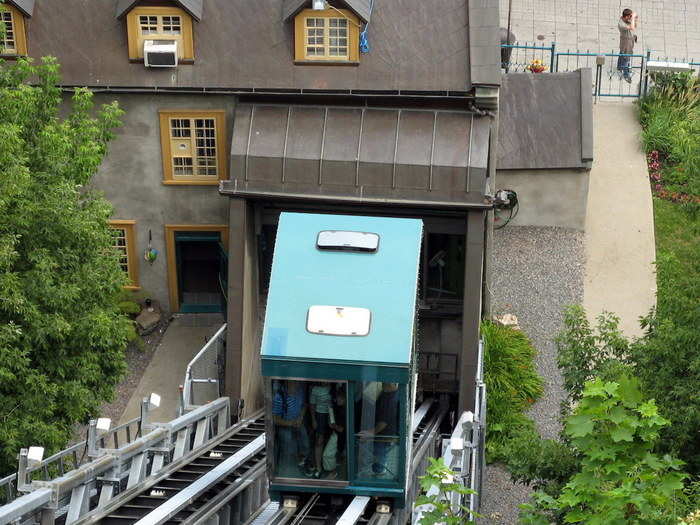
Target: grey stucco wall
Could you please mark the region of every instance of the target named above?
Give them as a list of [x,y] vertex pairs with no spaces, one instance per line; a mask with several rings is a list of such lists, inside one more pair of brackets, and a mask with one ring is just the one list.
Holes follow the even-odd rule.
[[497,170],[496,181],[496,189],[513,189],[517,194],[520,207],[518,214],[510,223],[511,225],[528,226],[549,226],[570,228],[583,231],[585,227],[586,208],[590,173],[586,170]]
[[[120,94],[116,95],[97,95],[94,100],[97,105],[117,100],[125,113],[122,119],[123,125],[117,130],[115,139],[110,143],[108,153],[92,185],[103,192],[114,207],[113,219],[134,220],[137,243],[136,252],[139,270],[139,283],[144,293],[160,302],[164,310],[170,310],[167,274],[167,260],[164,225],[169,224],[228,224],[228,198],[218,194],[218,186],[175,186],[163,184],[161,145],[158,111],[162,109],[226,109],[227,140],[224,145],[228,162],[235,100],[233,96]],[[152,246],[160,252],[157,259],[151,266],[142,257],[147,247],[149,229],[152,235]]]

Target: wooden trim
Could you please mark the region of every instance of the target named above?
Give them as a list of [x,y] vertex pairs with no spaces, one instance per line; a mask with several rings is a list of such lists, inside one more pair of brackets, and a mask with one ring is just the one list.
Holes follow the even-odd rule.
[[[163,184],[170,185],[218,185],[219,180],[228,180],[227,144],[226,110],[200,109],[183,109],[181,110],[159,110],[160,133],[163,171]],[[197,118],[215,118],[217,147],[216,153],[218,173],[216,178],[212,177],[192,176],[174,178],[170,134],[170,122],[172,118],[192,119]]]
[[[143,49],[142,42],[147,39],[160,40],[158,39],[181,40],[183,45],[178,47],[178,59],[183,63],[192,63],[195,57],[194,52],[193,27],[192,18],[187,12],[180,8],[164,6],[143,6],[132,9],[127,15],[127,25],[128,51],[130,60],[143,60]],[[181,19],[181,34],[179,38],[175,35],[152,35],[147,38],[141,38],[139,34],[139,26],[138,17],[142,15],[169,16],[179,16]]]
[[14,58],[22,56],[27,56],[28,52],[26,29],[24,15],[12,5],[5,3],[0,3],[0,11],[7,11],[11,12],[13,28],[15,36],[15,53],[8,53],[0,52],[0,56],[4,58]]
[[[359,63],[359,32],[360,20],[355,14],[348,10],[344,9],[331,9],[321,10],[304,9],[295,16],[294,22],[295,26],[294,31],[295,40],[294,44],[295,54],[295,58],[294,63],[307,65],[311,64],[334,65],[341,65]],[[349,19],[348,26],[348,60],[340,60],[336,57],[310,58],[306,57],[304,31],[306,18],[339,18],[341,13]]]
[[123,229],[125,233],[127,252],[127,258],[128,276],[132,283],[123,287],[127,289],[140,289],[139,280],[139,261],[137,253],[137,240],[135,226],[137,221],[133,220],[109,220],[109,226],[115,228]]
[[175,224],[167,224],[164,226],[165,230],[168,287],[171,312],[178,312],[180,307],[179,300],[179,294],[177,278],[177,266],[175,244],[175,233],[178,231],[189,231],[220,232],[220,240],[227,252],[228,250],[228,225],[217,225]]

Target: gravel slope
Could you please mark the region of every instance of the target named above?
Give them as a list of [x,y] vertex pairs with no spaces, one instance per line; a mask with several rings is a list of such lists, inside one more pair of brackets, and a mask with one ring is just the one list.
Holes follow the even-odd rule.
[[[517,316],[521,327],[538,350],[536,366],[545,383],[545,395],[531,408],[530,413],[543,437],[556,438],[561,426],[558,421],[559,404],[563,396],[562,379],[556,364],[556,350],[553,340],[562,326],[563,310],[568,304],[581,304],[583,295],[584,259],[583,233],[563,228],[523,227],[508,227],[496,231],[494,236],[492,297],[494,314],[511,313]],[[518,505],[526,501],[530,492],[528,487],[510,482],[509,476],[502,467],[488,466],[484,479],[482,513],[486,518],[480,522],[491,524],[517,524]]]

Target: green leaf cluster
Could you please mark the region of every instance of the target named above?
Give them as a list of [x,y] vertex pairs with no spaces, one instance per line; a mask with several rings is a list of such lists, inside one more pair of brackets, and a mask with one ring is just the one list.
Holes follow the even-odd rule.
[[535,349],[525,334],[518,330],[485,320],[480,327],[485,346],[484,355],[484,380],[488,394],[487,399],[487,407],[488,421],[486,441],[487,456],[489,461],[509,461],[508,445],[517,435],[519,439],[524,435],[532,435],[536,433],[533,421],[525,415],[526,409],[543,394],[543,383],[534,366]]
[[623,375],[617,382],[606,382],[599,378],[585,383],[581,398],[573,414],[566,418],[565,433],[571,444],[580,455],[580,469],[569,481],[557,497],[541,492],[536,495],[534,504],[524,506],[523,523],[549,523],[553,518],[565,523],[584,523],[590,525],[654,524],[675,523],[677,513],[683,509],[679,506],[685,475],[681,470],[682,462],[667,455],[661,457],[653,453],[660,431],[670,423],[659,415],[657,407],[653,400],[644,400],[637,380]]
[[0,252],[0,476],[14,469],[19,448],[39,444],[52,452],[66,445],[73,423],[87,420],[110,395],[125,369],[124,350],[130,329],[130,320],[119,311],[117,304],[125,279],[112,246],[112,236],[107,224],[112,207],[100,196],[85,188],[100,164],[121,112],[115,104],[103,106],[94,116],[91,92],[79,88],[66,104],[59,88],[58,67],[54,59],[45,58],[39,66],[23,59],[12,64],[0,63]]
[[[428,458],[429,464],[425,475],[420,477],[421,495],[416,499],[415,506],[429,505],[420,522],[421,525],[462,525],[473,524],[475,519],[481,517],[477,514],[471,512],[468,506],[464,505],[467,496],[475,493],[457,480],[457,474],[447,466],[442,458]],[[453,498],[459,502],[452,504]],[[434,494],[428,495],[432,490]]]

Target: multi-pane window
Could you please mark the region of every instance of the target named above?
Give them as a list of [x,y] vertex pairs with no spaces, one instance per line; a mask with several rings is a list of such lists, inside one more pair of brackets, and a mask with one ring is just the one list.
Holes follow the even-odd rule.
[[11,5],[0,1],[0,56],[23,56],[27,54],[26,28],[23,14]]
[[223,147],[224,116],[222,111],[189,111],[185,112],[161,112],[161,132],[167,140],[163,141],[164,153],[165,183],[216,183],[220,179],[225,178],[225,161]]
[[0,11],[0,19],[3,25],[4,33],[0,39],[1,53],[12,54],[16,54],[17,51],[16,46],[15,28],[13,20],[13,14],[8,11]]
[[349,45],[348,20],[344,18],[326,18],[322,17],[314,18],[309,17],[305,19],[305,54],[307,59],[332,59],[347,60],[349,57]]
[[185,119],[179,118],[172,118],[170,122],[174,175],[179,176],[210,176],[214,177],[218,176],[217,163],[216,123],[214,118]]
[[177,43],[178,59],[185,62],[194,60],[193,27],[192,17],[185,11],[176,7],[156,6],[140,6],[132,9],[127,16],[127,25],[129,48],[129,57],[133,60],[139,60],[144,58],[143,53],[144,45],[146,40],[171,41]]
[[117,253],[119,258],[119,263],[126,276],[129,278],[130,283],[127,287],[138,287],[137,259],[135,255],[136,245],[134,229],[135,221],[127,221],[117,220],[115,221],[110,221],[110,225],[113,242],[113,247]]
[[295,19],[295,59],[300,62],[307,61],[350,62],[355,63],[359,61],[359,20],[351,11],[331,9],[322,11],[307,9],[298,14]]
[[182,30],[181,16],[139,15],[139,26],[142,35],[180,35]]

